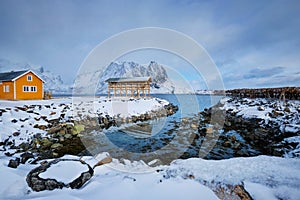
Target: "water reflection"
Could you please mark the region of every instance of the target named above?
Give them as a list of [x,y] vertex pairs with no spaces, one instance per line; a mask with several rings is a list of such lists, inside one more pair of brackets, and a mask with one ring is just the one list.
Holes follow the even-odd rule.
[[211,100],[210,96],[204,95],[163,95],[156,95],[156,97],[168,100],[170,102],[179,107],[179,111],[175,114],[171,116],[145,122],[141,122],[134,124],[127,124],[120,127],[112,127],[106,130],[100,131],[95,130],[91,133],[84,136],[84,142],[91,154],[96,155],[102,152],[109,152],[112,157],[121,159],[122,158],[133,160],[144,160],[146,163],[156,159],[160,160],[161,164],[168,164],[175,159],[180,158],[193,157],[197,157],[201,145],[203,136],[199,136],[198,128],[200,119],[197,113],[204,110],[202,109],[211,107]]

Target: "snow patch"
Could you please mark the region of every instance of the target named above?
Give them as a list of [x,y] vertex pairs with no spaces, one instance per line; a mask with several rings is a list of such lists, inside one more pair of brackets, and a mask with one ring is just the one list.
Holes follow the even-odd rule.
[[79,177],[81,173],[89,170],[88,166],[81,163],[82,162],[76,161],[63,161],[59,162],[50,166],[47,170],[39,175],[40,177],[45,179],[52,178],[64,183],[68,183],[74,180]]

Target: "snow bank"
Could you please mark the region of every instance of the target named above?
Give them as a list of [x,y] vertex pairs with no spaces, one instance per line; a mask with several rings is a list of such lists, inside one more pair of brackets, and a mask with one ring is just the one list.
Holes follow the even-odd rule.
[[166,170],[166,175],[170,177],[185,176],[191,174],[195,177],[195,179],[200,181],[204,180],[210,182],[210,181],[232,184],[238,184],[242,182],[245,182],[246,189],[249,188],[249,192],[258,199],[263,196],[258,196],[260,191],[268,191],[268,196],[273,196],[277,199],[298,199],[300,195],[300,159],[294,159],[284,158],[265,156],[257,156],[259,157],[241,158],[234,158],[226,160],[215,161],[196,158],[185,160],[175,160]]
[[[95,168],[95,173],[91,180],[82,188],[78,190],[74,190],[67,188],[52,191],[32,192],[26,183],[25,178],[28,172],[36,166],[28,164],[22,165],[18,169],[13,169],[6,167],[8,160],[5,156],[0,159],[1,170],[0,173],[1,178],[0,183],[0,199],[58,199],[62,198],[69,199],[99,199],[116,200],[120,198],[124,200],[141,199],[184,199],[195,200],[200,198],[207,199],[218,199],[214,193],[209,188],[191,180],[185,180],[180,177],[173,179],[165,180],[162,174],[153,171],[150,173],[131,173],[118,171],[114,170],[113,166],[102,166]],[[68,170],[75,172],[79,170],[73,170],[71,165],[67,164],[57,165],[54,170],[47,171],[47,178],[52,177],[64,177]],[[91,165],[98,161],[91,157],[84,157],[83,159]],[[132,169],[141,167],[141,164],[127,163]],[[120,165],[120,163],[115,160],[111,165]],[[69,158],[74,159],[74,156],[65,156],[62,158]]]
[[165,105],[168,105],[169,103],[168,101],[156,98],[133,99],[121,98],[114,98],[111,100],[107,100],[107,98],[102,97],[98,100],[94,101],[94,108],[98,114],[103,114],[113,116],[127,117],[128,116],[145,114],[146,112],[153,111],[157,110],[161,108]]
[[[8,158],[1,156],[0,163],[1,169],[0,174],[1,178],[0,185],[0,198],[5,199],[56,199],[60,198],[75,199],[96,199],[101,198],[109,200],[114,199],[132,200],[133,199],[190,199],[217,199],[216,195],[207,187],[203,185],[205,181],[209,183],[213,181],[228,184],[239,184],[243,182],[246,189],[255,199],[297,199],[300,195],[300,159],[294,159],[263,156],[244,158],[237,158],[215,161],[196,158],[185,160],[176,160],[169,166],[159,166],[154,168],[149,172],[149,166],[139,162],[132,163],[128,161],[122,168],[130,167],[132,173],[116,170],[120,167],[121,163],[115,159],[112,163],[95,168],[95,174],[85,186],[78,190],[73,190],[65,188],[61,190],[37,192],[27,192],[31,190],[26,184],[25,177],[28,172],[36,166],[28,164],[22,165],[17,169],[12,169],[5,166],[8,162]],[[72,166],[66,165],[56,166],[56,169],[48,172],[47,177],[64,177],[66,171],[71,170]],[[94,157],[82,157],[83,160],[93,166],[97,161]],[[195,179],[183,179],[188,175],[193,175]],[[74,156],[65,156],[62,158],[77,158]],[[142,170],[148,173],[136,173]]]

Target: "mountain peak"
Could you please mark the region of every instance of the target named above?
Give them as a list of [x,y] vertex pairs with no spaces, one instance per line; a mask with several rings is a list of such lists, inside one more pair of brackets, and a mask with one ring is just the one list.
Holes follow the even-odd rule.
[[[169,78],[166,69],[160,64],[155,61],[152,61],[148,64],[141,64],[131,61],[124,61],[122,62],[118,61],[116,62],[112,62],[104,71],[102,76],[99,81],[97,89],[97,93],[107,93],[107,83],[105,83],[105,80],[112,78],[138,77],[152,77],[151,89],[153,93],[172,93],[176,92],[176,87],[173,82]],[[183,93],[182,91],[180,90],[181,93]]]

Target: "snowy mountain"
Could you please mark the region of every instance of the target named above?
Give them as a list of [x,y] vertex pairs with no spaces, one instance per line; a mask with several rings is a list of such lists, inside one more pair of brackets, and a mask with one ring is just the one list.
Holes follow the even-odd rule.
[[150,76],[152,78],[151,89],[151,93],[190,93],[190,91],[185,88],[175,84],[168,76],[166,69],[161,65],[154,61],[152,61],[148,64],[140,64],[133,62],[113,62],[104,70],[103,74],[100,79],[97,89],[97,93],[107,93],[107,83],[104,81],[110,78],[123,77],[146,77]]
[[[102,75],[99,80],[97,80],[101,72],[100,70],[91,72],[85,72],[81,74],[78,74],[75,80],[76,89],[78,94],[92,94],[95,92],[88,89],[92,90],[93,86],[97,84],[96,93],[101,94],[107,94],[107,83],[104,81],[110,78],[123,77],[146,77],[150,76],[152,78],[151,89],[151,93],[191,93],[192,91],[187,87],[180,83],[172,81],[168,75],[166,68],[162,65],[152,60],[149,64],[140,64],[133,62],[113,62],[104,70]],[[55,74],[52,72],[39,65],[35,65],[27,63],[15,62],[10,61],[6,59],[0,59],[0,72],[16,71],[19,70],[30,69],[37,73],[45,82],[45,90],[50,91],[54,94],[72,94],[72,86],[65,84],[64,83],[60,75]]]
[[5,59],[0,59],[0,72],[7,72],[12,71],[25,70],[29,69],[34,71],[36,73],[46,82],[45,85],[45,91],[50,91],[54,94],[59,94],[70,93],[72,92],[71,87],[63,83],[63,81],[60,75],[55,74],[48,70],[45,70],[43,66],[35,65],[27,63],[15,62]]

